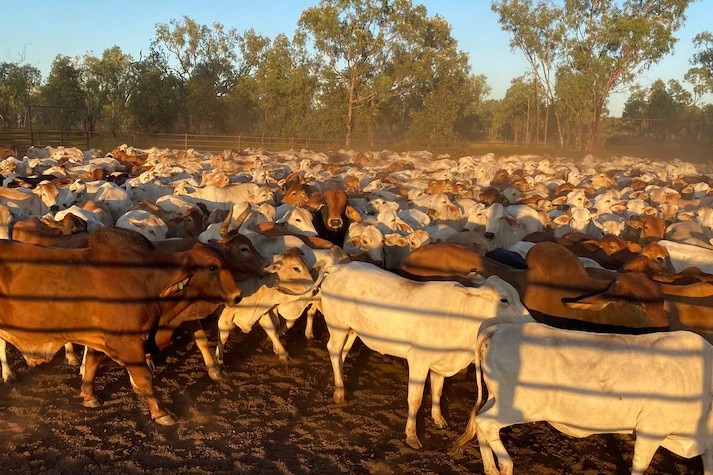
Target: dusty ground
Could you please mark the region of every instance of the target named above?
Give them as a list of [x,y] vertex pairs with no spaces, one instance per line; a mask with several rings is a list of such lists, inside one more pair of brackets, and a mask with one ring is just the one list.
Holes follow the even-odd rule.
[[[79,402],[79,377],[75,368],[68,367],[60,354],[49,364],[29,369],[14,349],[9,354],[18,379],[12,385],[0,385],[0,473],[218,473],[283,474],[320,473],[326,474],[375,473],[482,473],[479,450],[473,441],[464,455],[453,458],[447,451],[464,428],[475,397],[474,373],[461,373],[447,381],[444,405],[451,428],[440,430],[431,422],[428,389],[419,423],[422,451],[415,451],[402,442],[406,413],[407,368],[401,360],[375,353],[357,343],[345,365],[348,404],[340,408],[332,402],[332,374],[326,350],[328,335],[321,319],[316,323],[316,342],[307,345],[299,325],[284,338],[293,359],[287,364],[279,363],[262,329],[256,327],[250,335],[234,334],[227,346],[225,382],[215,383],[209,379],[191,337],[179,331],[172,347],[159,359],[154,385],[168,408],[180,419],[177,425],[163,428],[151,422],[146,408],[132,392],[126,372],[111,361],[104,362],[96,389],[105,402],[100,409],[86,409]],[[634,439],[629,436],[603,435],[581,439],[569,438],[542,422],[503,430],[503,440],[514,460],[516,474],[625,474],[630,470]],[[660,448],[646,474],[702,474],[700,456],[688,461]]]

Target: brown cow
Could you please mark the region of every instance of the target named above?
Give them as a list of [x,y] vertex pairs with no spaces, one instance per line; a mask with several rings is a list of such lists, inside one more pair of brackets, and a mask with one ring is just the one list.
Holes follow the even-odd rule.
[[[144,357],[151,346],[161,349],[167,346],[175,329],[185,320],[202,317],[207,307],[215,309],[223,303],[234,304],[239,300],[240,294],[221,254],[208,246],[198,244],[189,251],[173,254],[157,251],[149,241],[133,231],[114,228],[100,228],[91,235],[89,248],[60,250],[10,241],[0,241],[0,298],[3,311],[0,315],[0,337],[18,348],[30,366],[49,361],[68,340],[87,346],[86,363],[80,394],[85,406],[94,407],[100,404],[94,392],[94,379],[103,353],[127,368],[135,392],[146,399],[151,416],[158,424],[169,425],[176,421],[163,407],[154,393],[151,374]],[[200,312],[191,312],[189,307],[195,304],[203,307]]]
[[18,221],[13,223],[11,233],[11,239],[22,242],[41,245],[47,247],[74,248],[86,247],[88,244],[89,235],[85,221],[69,212],[59,221],[51,221],[35,217],[25,220]]
[[[575,255],[559,244],[548,242],[537,243],[527,254],[527,270],[516,269],[487,258],[456,244],[442,242],[426,245],[413,251],[402,264],[402,271],[408,276],[443,280],[454,279],[466,283],[470,273],[475,272],[485,276],[498,275],[517,289],[523,303],[536,319],[559,326],[592,329],[620,329],[667,328],[669,324],[662,307],[663,300],[659,287],[643,274],[633,272],[614,275],[613,279],[597,279],[590,276]],[[620,301],[609,308],[596,311],[582,309],[572,304],[564,304],[563,299],[573,301],[585,295],[616,292],[621,297]],[[644,314],[630,311],[632,307],[626,303],[630,297],[622,289],[630,290],[648,311]],[[617,284],[612,286],[614,280]]]
[[652,241],[664,239],[667,223],[662,217],[651,215],[637,215],[629,218],[626,222],[626,226],[622,236],[626,239],[644,245]]
[[17,157],[17,151],[13,146],[4,144],[0,146],[0,159],[5,159],[9,157]]
[[347,194],[342,190],[334,188],[330,188],[323,191],[322,195],[324,204],[314,218],[313,223],[320,237],[321,237],[340,247],[344,245],[344,239],[351,222],[361,222],[361,216],[357,210],[349,203]]

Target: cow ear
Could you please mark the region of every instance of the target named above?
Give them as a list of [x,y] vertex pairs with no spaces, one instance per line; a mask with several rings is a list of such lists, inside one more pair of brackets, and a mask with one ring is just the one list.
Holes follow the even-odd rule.
[[588,297],[576,298],[562,298],[562,302],[564,306],[570,309],[577,310],[597,311],[605,308],[614,301],[605,297],[601,294],[596,294]]
[[480,274],[476,271],[472,271],[467,275],[468,280],[472,282],[475,286],[479,287],[483,285],[487,282],[487,278]]
[[362,221],[362,219],[360,213],[350,204],[348,204],[345,209],[345,214],[348,219],[352,222],[354,223],[358,223]]
[[281,269],[283,265],[283,261],[279,260],[278,260],[264,268],[264,272],[269,273],[276,273]]
[[389,246],[393,246],[404,247],[409,243],[405,238],[400,235],[396,233],[384,234],[384,243]]
[[554,218],[552,221],[557,224],[560,225],[566,225],[570,222],[571,218],[568,214],[564,214]]
[[191,278],[191,274],[183,276],[178,281],[173,284],[169,286],[160,293],[160,298],[165,298],[171,294],[177,292],[182,291],[188,284]]

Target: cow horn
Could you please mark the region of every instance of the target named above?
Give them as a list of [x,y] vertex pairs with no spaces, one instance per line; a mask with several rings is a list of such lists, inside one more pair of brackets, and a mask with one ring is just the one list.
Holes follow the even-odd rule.
[[233,207],[231,206],[226,217],[221,225],[220,230],[220,234],[223,239],[228,239],[228,234],[231,221],[232,221]]

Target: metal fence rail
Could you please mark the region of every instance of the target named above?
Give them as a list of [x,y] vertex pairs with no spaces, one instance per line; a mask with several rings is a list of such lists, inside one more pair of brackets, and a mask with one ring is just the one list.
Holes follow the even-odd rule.
[[[120,144],[125,144],[140,148],[156,147],[183,150],[194,149],[207,152],[219,152],[227,149],[234,150],[255,149],[276,150],[298,150],[303,149],[320,151],[337,150],[346,148],[342,140],[294,137],[276,137],[232,135],[184,134],[160,134],[138,133],[115,135],[107,135],[99,133],[87,134],[83,131],[27,130],[0,131],[0,143],[12,144],[19,150],[25,150],[32,145],[37,147],[52,146],[69,146],[87,149],[94,148],[109,152]],[[373,142],[355,141],[347,148],[354,150],[427,150],[437,153],[450,153],[468,150],[468,142],[459,141],[423,142],[404,142],[398,143],[382,141]]]

